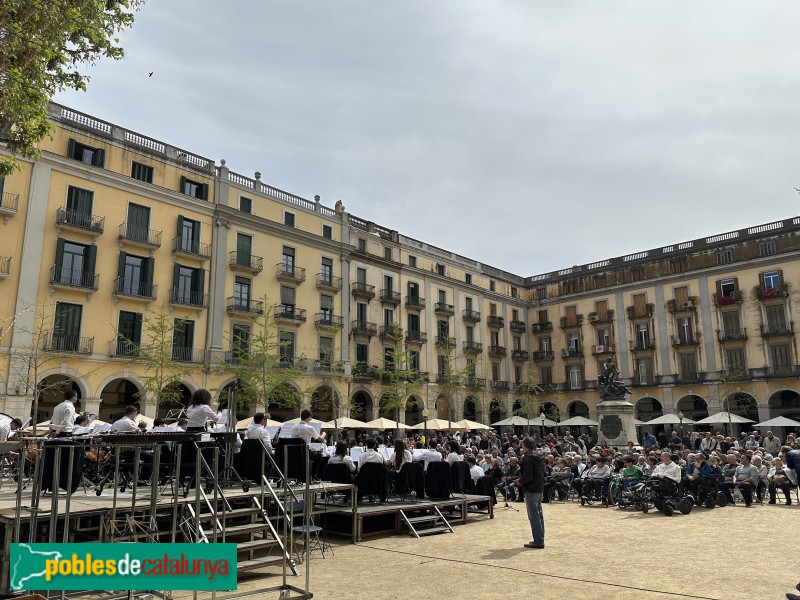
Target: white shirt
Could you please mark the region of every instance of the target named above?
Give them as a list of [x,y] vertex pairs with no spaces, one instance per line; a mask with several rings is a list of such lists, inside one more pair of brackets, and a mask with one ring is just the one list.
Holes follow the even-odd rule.
[[348,468],[351,473],[356,470],[356,466],[353,462],[352,458],[348,455],[343,456],[335,454],[329,458],[328,464],[347,464]]
[[113,423],[111,429],[112,432],[129,433],[138,433],[139,429],[135,421],[126,416],[124,416]]
[[7,441],[8,438],[11,432],[10,427],[8,424],[0,424],[0,441]]
[[215,421],[216,419],[216,413],[208,405],[202,404],[192,405],[186,409],[186,416],[189,428],[196,427],[205,427],[208,420]]
[[218,424],[227,425],[229,412],[228,409],[223,409],[216,413],[215,422]]
[[480,467],[476,465],[470,468],[470,473],[473,483],[477,483],[478,479],[479,479],[485,475],[484,470]]
[[51,420],[51,426],[59,433],[72,433],[76,414],[74,403],[70,400],[65,400],[55,407]]
[[435,450],[431,449],[427,449],[422,451],[422,452],[417,460],[424,462],[424,470],[427,470],[428,464],[432,462],[441,462],[442,458],[441,453]]
[[292,438],[301,438],[305,440],[307,444],[310,444],[317,436],[315,429],[308,423],[302,421],[294,426],[292,430]]
[[[404,450],[401,460],[400,469],[406,462],[412,462],[413,456],[412,458],[412,453],[408,450]],[[390,454],[389,459],[390,467],[395,469],[395,453],[394,451]]]
[[375,463],[384,464],[384,460],[382,455],[375,450],[368,448],[363,452],[359,458],[359,468],[367,463]]
[[665,463],[659,463],[654,469],[652,473],[652,477],[661,476],[671,479],[677,483],[681,481],[681,468],[677,463],[672,462],[668,465]]
[[447,460],[448,464],[452,464],[455,462],[459,462],[464,460],[462,455],[458,454],[454,452],[452,452],[447,455],[446,462]]
[[251,423],[248,427],[245,433],[245,439],[252,439],[263,440],[266,447],[271,454],[273,450],[269,433],[267,429],[262,424]]

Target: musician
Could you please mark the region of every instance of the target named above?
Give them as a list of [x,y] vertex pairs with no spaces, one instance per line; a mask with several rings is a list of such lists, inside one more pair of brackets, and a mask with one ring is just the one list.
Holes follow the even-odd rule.
[[438,442],[435,437],[432,437],[427,440],[428,448],[420,453],[419,457],[413,460],[422,461],[424,464],[424,470],[426,471],[429,463],[434,462],[442,462],[442,454],[437,449]]
[[346,464],[351,475],[357,469],[351,457],[347,454],[348,450],[347,442],[342,441],[338,441],[336,445],[334,455],[329,458],[328,464],[335,464],[339,463]]
[[64,396],[64,401],[54,409],[51,419],[51,433],[55,434],[59,437],[67,437],[72,435],[76,414],[75,405],[77,401],[77,392],[71,388],[65,391]]
[[123,416],[112,424],[111,429],[111,433],[139,433],[139,428],[135,420],[138,413],[137,409],[133,406],[127,406]]
[[204,431],[206,428],[206,424],[208,420],[216,421],[216,414],[210,406],[211,396],[210,392],[205,389],[197,389],[192,396],[190,404],[186,410],[186,417],[188,420],[188,431]]
[[9,440],[17,434],[13,433],[22,427],[22,423],[20,419],[15,418],[11,420],[8,424],[0,424],[0,442]]
[[75,426],[73,429],[73,436],[88,435],[91,431],[88,426],[89,422],[88,418],[84,415],[79,415],[75,421]]
[[383,457],[376,449],[377,444],[375,438],[368,438],[366,442],[366,450],[360,455],[358,464],[359,470],[365,463],[375,463],[384,464],[384,461]]
[[326,437],[326,433],[324,432],[317,436],[314,428],[309,424],[312,419],[312,414],[310,410],[305,409],[301,413],[300,422],[295,425],[292,430],[291,438],[301,438],[305,440],[307,444],[315,442],[323,443]]
[[274,454],[269,433],[265,425],[271,415],[258,412],[254,415],[251,423],[248,427],[245,433],[245,438],[263,440],[266,448],[272,454]]

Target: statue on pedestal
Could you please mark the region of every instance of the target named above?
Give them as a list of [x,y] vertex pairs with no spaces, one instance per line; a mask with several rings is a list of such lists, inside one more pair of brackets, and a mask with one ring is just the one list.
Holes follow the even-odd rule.
[[613,399],[624,400],[626,394],[632,393],[619,379],[619,374],[615,363],[613,357],[608,357],[603,364],[603,373],[599,376],[600,402]]

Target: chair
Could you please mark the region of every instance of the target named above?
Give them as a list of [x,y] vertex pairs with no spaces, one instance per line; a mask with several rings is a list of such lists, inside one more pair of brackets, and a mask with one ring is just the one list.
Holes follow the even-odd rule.
[[[491,476],[486,475],[479,478],[475,484],[475,494],[483,496],[489,496],[491,504],[494,505],[497,503],[494,481]],[[488,508],[488,507],[486,502],[481,502],[476,505],[481,510]]]
[[[42,480],[42,491],[58,491],[53,489],[54,470],[58,471],[56,484],[58,488],[66,490],[70,494],[74,493],[81,484],[84,458],[85,453],[83,446],[70,440],[56,439],[44,442],[44,451]],[[55,465],[57,445],[61,447],[59,465]],[[70,454],[72,454],[72,473],[70,482],[69,467]],[[66,489],[69,484],[71,489]]]
[[235,467],[237,472],[243,479],[257,482],[261,482],[262,470],[268,477],[270,465],[269,460],[265,466],[265,458],[264,454],[266,451],[260,440],[256,439],[243,439],[241,450],[235,457]]
[[[333,556],[334,553],[332,547],[327,539],[324,529],[314,523],[313,515],[309,515],[309,520],[308,525],[293,526],[292,531],[294,536],[302,536],[301,539],[305,540],[305,535],[307,531],[309,535],[309,544],[307,548],[304,543],[303,552],[299,551],[296,539],[293,545],[298,564],[302,562],[305,556],[315,550],[319,550],[325,559],[325,551],[330,551]],[[305,502],[301,500],[291,504],[293,513],[303,513],[305,508]]]
[[[344,463],[326,463],[322,469],[322,482],[328,481],[335,484],[352,484],[353,480],[348,465]],[[350,498],[350,491],[329,493],[325,495],[334,498],[338,493],[342,496],[345,502],[349,502]],[[323,487],[324,490],[324,482]]]
[[378,496],[381,503],[385,503],[388,496],[388,487],[389,483],[388,470],[383,464],[375,463],[366,463],[360,466],[358,475],[355,482],[358,489],[358,501],[361,502],[364,496]]
[[422,463],[416,462],[405,462],[402,466],[398,474],[397,481],[395,485],[395,494],[401,498],[409,494],[418,501],[425,497],[424,469]]
[[425,493],[428,498],[433,499],[448,499],[452,491],[450,466],[445,462],[430,462],[425,472]]
[[[286,438],[280,439],[275,448],[275,459],[278,467],[283,470],[286,466],[284,475],[288,479],[295,480],[299,483],[305,483],[308,473],[306,462],[306,451],[307,443],[301,438]],[[287,460],[286,464],[283,459]]]
[[457,461],[450,464],[451,476],[451,493],[464,495],[474,493],[474,488],[473,483],[471,478],[469,466],[465,461]]

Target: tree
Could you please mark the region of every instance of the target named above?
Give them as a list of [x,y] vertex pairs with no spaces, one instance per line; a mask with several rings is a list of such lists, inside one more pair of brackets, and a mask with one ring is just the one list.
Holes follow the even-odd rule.
[[426,381],[418,369],[412,364],[411,355],[404,343],[403,332],[398,323],[393,323],[386,328],[387,355],[383,367],[375,370],[376,377],[381,389],[381,396],[380,403],[383,411],[394,411],[404,409],[408,398],[421,389]]
[[474,377],[474,364],[464,360],[462,355],[456,352],[455,339],[440,334],[437,338],[438,359],[440,368],[437,380],[437,384],[440,395],[444,395],[447,401],[448,422],[453,420],[455,406],[459,403],[460,394],[467,381]]
[[524,416],[528,421],[528,434],[530,434],[530,420],[539,416],[543,402],[542,397],[546,390],[538,384],[539,382],[530,365],[528,364],[522,381],[517,383],[515,390],[515,396],[520,406],[514,413],[520,416]]
[[4,0],[0,5],[0,117],[0,131],[12,157],[0,157],[0,177],[5,177],[19,167],[13,157],[39,158],[38,144],[50,131],[47,108],[50,97],[64,89],[85,90],[89,77],[78,70],[83,66],[94,64],[101,58],[122,59],[124,52],[116,35],[133,24],[135,12],[146,0]]
[[303,370],[294,354],[293,342],[279,338],[274,317],[274,312],[265,295],[262,301],[263,311],[252,314],[250,332],[234,329],[229,340],[231,350],[226,358],[228,369],[237,377],[239,384],[237,399],[240,406],[247,404],[263,405],[265,413],[271,403],[284,407],[298,407],[302,399],[302,394],[292,385],[303,376]]

